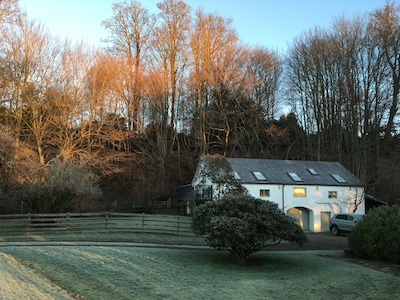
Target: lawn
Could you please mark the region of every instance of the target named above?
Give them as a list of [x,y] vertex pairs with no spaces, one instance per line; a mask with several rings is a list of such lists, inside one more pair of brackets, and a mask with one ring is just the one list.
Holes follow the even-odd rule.
[[263,251],[252,255],[248,264],[239,266],[231,261],[228,253],[224,251],[192,249],[129,247],[125,244],[119,246],[115,243],[110,246],[78,246],[71,242],[66,246],[47,246],[43,245],[27,246],[0,246],[0,253],[10,255],[42,277],[46,278],[72,295],[81,299],[265,299],[400,299],[400,277],[346,261],[342,251]]
[[88,242],[132,242],[132,241],[140,243],[158,243],[163,244],[206,245],[203,237],[197,236],[174,235],[168,234],[152,234],[128,232],[59,232],[52,234],[47,232],[45,233],[39,233],[29,232],[25,234],[5,235],[0,235],[0,247],[2,242],[9,243],[51,242],[68,241],[75,242],[73,241]]

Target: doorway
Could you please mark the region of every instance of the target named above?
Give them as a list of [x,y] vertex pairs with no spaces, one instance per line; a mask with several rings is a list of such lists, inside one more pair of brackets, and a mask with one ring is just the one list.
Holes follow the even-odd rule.
[[301,228],[305,231],[310,231],[310,210],[304,207],[295,207],[293,208],[292,208],[287,211],[287,215],[288,215],[296,219]]

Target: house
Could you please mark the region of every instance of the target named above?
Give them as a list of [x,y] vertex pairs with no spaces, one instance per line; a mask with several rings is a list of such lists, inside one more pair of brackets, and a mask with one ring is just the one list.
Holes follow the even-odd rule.
[[225,158],[203,157],[199,162],[192,184],[195,197],[196,205],[206,201],[218,199],[228,190],[234,181],[244,187],[251,196],[258,198],[273,201],[287,214],[296,218],[304,231],[319,232],[329,231],[329,220],[334,213],[346,212],[365,213],[364,194],[364,184],[355,176],[338,162],[284,160],[237,158]]

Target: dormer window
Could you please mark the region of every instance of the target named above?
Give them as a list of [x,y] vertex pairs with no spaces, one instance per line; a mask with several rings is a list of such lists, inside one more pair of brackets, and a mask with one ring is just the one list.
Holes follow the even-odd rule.
[[288,173],[288,174],[291,178],[293,181],[298,182],[302,182],[303,180],[295,173]]
[[252,173],[255,178],[259,181],[266,181],[266,178],[262,172],[257,171],[253,171]]

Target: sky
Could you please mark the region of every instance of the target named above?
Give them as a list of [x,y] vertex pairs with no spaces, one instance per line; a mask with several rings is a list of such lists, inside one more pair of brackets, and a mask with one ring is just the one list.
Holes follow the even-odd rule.
[[[383,8],[387,0],[185,0],[185,2],[194,9],[200,8],[209,13],[216,13],[223,17],[232,19],[232,25],[236,30],[242,42],[249,45],[263,47],[281,52],[284,52],[294,39],[302,34],[316,27],[330,28],[334,19],[343,16],[350,18],[368,13],[378,8]],[[102,20],[112,18],[112,4],[124,0],[20,0],[20,6],[28,15],[28,19],[35,19],[43,23],[50,33],[62,37],[67,37],[74,42],[84,41],[94,46],[103,46],[101,40],[107,37],[107,33],[101,25]],[[162,0],[138,0],[151,13],[158,13],[157,4]],[[395,4],[400,4],[400,0],[395,0]]]

